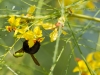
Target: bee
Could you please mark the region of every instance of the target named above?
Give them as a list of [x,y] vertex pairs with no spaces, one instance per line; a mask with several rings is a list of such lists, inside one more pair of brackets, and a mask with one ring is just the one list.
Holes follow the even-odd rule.
[[35,52],[36,54],[40,48],[40,42],[39,41],[35,41],[35,44],[30,48],[29,49],[28,40],[25,40],[23,43],[23,45],[21,49],[16,52],[14,52],[16,53],[12,55],[15,57],[19,57],[23,56],[24,51],[25,52],[29,54],[30,54],[30,55],[35,63],[36,65],[40,66],[39,62],[37,60],[34,56]]

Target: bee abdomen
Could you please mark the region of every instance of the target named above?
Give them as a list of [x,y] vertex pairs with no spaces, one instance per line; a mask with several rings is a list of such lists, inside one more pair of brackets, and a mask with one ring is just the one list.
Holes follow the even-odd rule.
[[30,48],[29,48],[28,44],[28,40],[25,40],[23,43],[23,50],[27,53],[31,54],[35,54],[37,51],[38,53],[38,51],[40,47],[40,42],[36,41],[34,45]]

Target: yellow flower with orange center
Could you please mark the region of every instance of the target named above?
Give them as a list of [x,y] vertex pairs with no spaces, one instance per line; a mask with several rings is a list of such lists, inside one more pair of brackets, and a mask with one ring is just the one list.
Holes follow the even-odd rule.
[[79,60],[78,62],[78,66],[80,67],[75,67],[73,71],[74,72],[78,72],[82,74],[80,75],[91,75],[89,72],[87,67],[84,61],[83,60]]
[[[100,57],[100,51],[95,51],[97,52],[93,52],[89,53],[87,57],[86,56],[86,60],[88,64],[92,71],[94,71],[96,75],[99,75],[100,73],[99,68],[100,70],[100,59],[99,61]],[[80,67],[75,67],[73,71],[74,72],[78,72],[82,74],[80,75],[90,75],[90,72],[89,72],[87,67],[84,61],[83,60],[79,60],[78,62],[78,66]]]

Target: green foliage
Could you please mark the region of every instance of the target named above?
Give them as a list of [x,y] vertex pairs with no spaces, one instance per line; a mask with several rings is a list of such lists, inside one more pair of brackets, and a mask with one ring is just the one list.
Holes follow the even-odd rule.
[[[79,58],[85,61],[87,68],[91,75],[100,75],[95,73],[89,65],[89,64],[86,59],[87,55],[92,52],[99,51],[100,45],[100,33],[99,35],[100,30],[99,21],[100,23],[100,18],[96,18],[100,12],[99,7],[100,7],[99,3],[95,3],[96,9],[91,3],[91,7],[86,3],[90,0],[84,0],[80,1],[76,0],[73,0],[75,2],[71,3],[70,2],[71,0],[69,0],[69,5],[68,2],[65,0],[0,0],[0,75],[76,75],[80,74],[78,73],[73,72],[73,70],[78,64],[78,62],[74,59]],[[23,19],[25,20],[20,22],[23,23],[17,28],[21,29],[23,25],[28,24],[28,25],[30,29],[29,30],[35,29],[36,25],[42,21],[41,25],[49,25],[50,27],[46,27],[40,26],[39,34],[43,33],[42,34],[45,40],[41,42],[41,46],[39,50],[34,56],[36,57],[40,64],[40,66],[38,66],[34,63],[29,54],[23,52],[18,52],[22,47],[24,39],[28,38],[30,38],[26,36],[23,38],[18,38],[14,36],[14,34],[16,35],[21,33],[19,33],[15,34],[14,26],[13,25],[10,31],[9,27],[8,28],[8,32],[5,26],[12,26],[10,24],[9,18],[11,18],[11,14],[15,16],[15,19],[20,18],[21,20]],[[51,23],[55,27],[50,30],[49,28],[51,28]],[[33,45],[30,41],[28,45]],[[22,29],[21,32],[25,32]],[[62,35],[65,33],[66,31],[66,35]],[[15,24],[16,19],[13,23]],[[49,40],[53,39],[52,42]],[[94,11],[92,10],[94,7]],[[38,39],[38,41],[40,40],[42,39]],[[24,14],[23,16],[21,15]],[[50,36],[51,33],[51,38]]]

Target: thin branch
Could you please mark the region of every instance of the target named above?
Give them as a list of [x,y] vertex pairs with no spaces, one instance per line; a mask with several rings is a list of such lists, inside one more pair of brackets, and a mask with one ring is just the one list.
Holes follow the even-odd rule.
[[80,18],[84,19],[91,20],[95,21],[100,22],[100,18],[93,17],[85,15],[77,14],[73,13],[70,15],[69,16]]
[[7,68],[8,69],[12,72],[15,74],[13,75],[18,75],[12,68],[5,64],[5,65]]
[[[43,16],[29,16],[31,17],[27,16],[17,15],[13,15],[14,16],[18,18],[20,18],[32,20],[37,19],[41,19],[54,18],[55,16],[55,19],[58,15],[53,16],[55,15],[51,16],[52,15]],[[100,22],[100,18],[93,17],[85,15],[72,13],[68,15],[70,16],[68,17],[73,17],[85,19],[95,21]],[[8,18],[12,16],[12,15],[4,15],[0,15],[0,18]]]
[[40,17],[36,16],[38,17],[30,16],[31,17],[27,16],[17,15],[0,15],[0,18],[8,18],[12,16],[14,16],[18,18],[29,19],[29,20],[40,19],[44,19],[50,17],[48,16],[38,16]]

